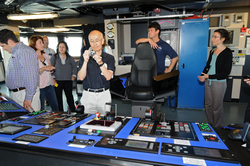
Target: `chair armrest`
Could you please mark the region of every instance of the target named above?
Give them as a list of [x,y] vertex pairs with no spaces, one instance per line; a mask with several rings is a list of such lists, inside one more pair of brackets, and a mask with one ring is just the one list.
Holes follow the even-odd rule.
[[180,72],[178,71],[180,70],[176,70],[169,73],[166,73],[159,75],[153,77],[153,80],[159,82],[157,81],[161,81],[175,76],[178,76]]

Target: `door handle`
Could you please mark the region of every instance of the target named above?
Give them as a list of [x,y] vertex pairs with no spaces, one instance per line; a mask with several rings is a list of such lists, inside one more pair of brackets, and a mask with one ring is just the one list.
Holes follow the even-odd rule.
[[184,70],[185,65],[183,62],[182,67]]

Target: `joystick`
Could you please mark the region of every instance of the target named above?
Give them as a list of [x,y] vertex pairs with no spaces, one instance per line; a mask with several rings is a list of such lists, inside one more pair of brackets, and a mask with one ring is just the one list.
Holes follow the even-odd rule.
[[72,143],[76,140],[76,136],[73,136],[73,139],[71,139],[67,142]]

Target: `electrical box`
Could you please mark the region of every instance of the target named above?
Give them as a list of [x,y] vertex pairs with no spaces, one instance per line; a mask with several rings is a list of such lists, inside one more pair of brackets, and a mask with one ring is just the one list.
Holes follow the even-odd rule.
[[245,65],[245,61],[246,49],[238,48],[230,48],[232,51],[233,57],[232,61],[233,65],[238,65],[243,66]]
[[231,24],[231,14],[224,14],[222,17],[222,26],[224,27],[232,25]]
[[244,13],[236,13],[234,16],[234,22],[239,23],[244,21]]

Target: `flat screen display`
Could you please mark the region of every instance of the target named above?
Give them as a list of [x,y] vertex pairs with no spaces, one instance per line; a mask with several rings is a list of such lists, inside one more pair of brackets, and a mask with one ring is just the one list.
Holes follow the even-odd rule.
[[139,148],[143,149],[147,149],[148,145],[148,142],[136,141],[128,140],[126,144],[125,145],[125,146],[130,147]]
[[11,132],[9,133],[15,132],[24,128],[20,127],[14,126],[5,126],[7,127],[0,128],[0,133]]
[[194,153],[197,155],[206,156],[220,158],[222,157],[219,151],[215,149],[208,149],[195,147],[192,149],[194,149]]

